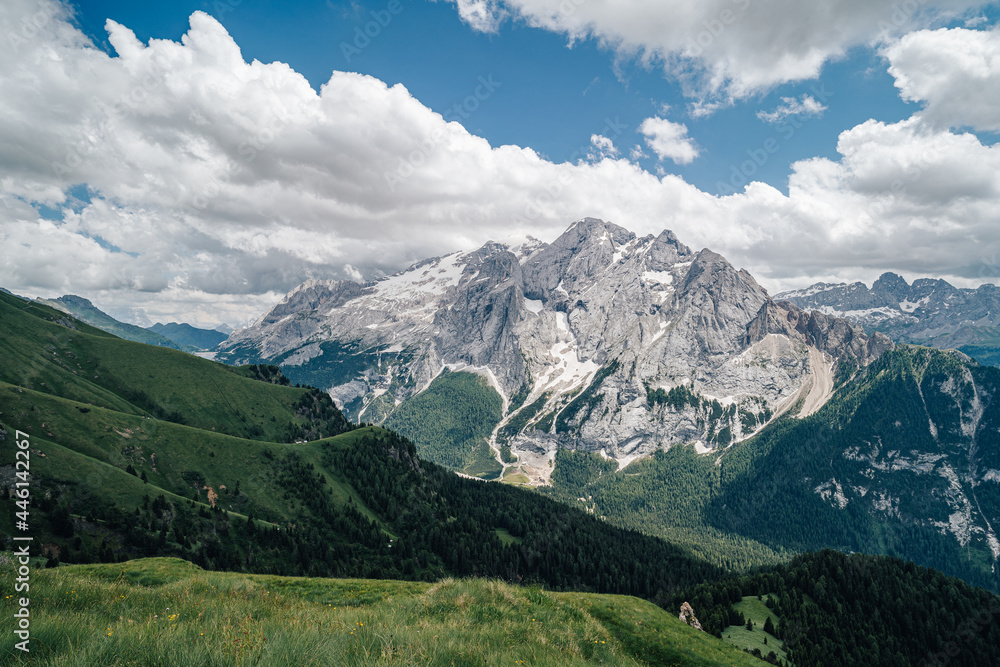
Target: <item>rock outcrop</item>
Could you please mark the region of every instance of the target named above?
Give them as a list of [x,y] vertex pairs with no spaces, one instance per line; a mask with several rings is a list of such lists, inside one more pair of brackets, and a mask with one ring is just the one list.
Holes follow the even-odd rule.
[[696,617],[693,609],[689,603],[685,601],[680,607],[679,620],[692,627],[700,631],[704,631],[700,623]]
[[801,340],[810,346],[835,358],[839,358],[850,355],[863,364],[868,363],[893,347],[892,341],[882,333],[876,333],[870,338],[862,328],[844,319],[831,316],[815,310],[806,312],[790,301],[776,302],[768,298],[748,326],[743,341],[749,345],[758,342],[768,334],[778,334]]

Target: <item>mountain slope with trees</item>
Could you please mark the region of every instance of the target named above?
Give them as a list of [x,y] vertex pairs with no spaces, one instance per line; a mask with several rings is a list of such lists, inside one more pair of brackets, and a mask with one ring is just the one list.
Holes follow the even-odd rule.
[[[109,561],[152,555],[179,556],[209,568],[315,576],[366,576],[432,580],[447,575],[481,575],[566,589],[627,593],[661,601],[683,586],[722,575],[718,569],[661,540],[609,526],[576,509],[519,489],[463,479],[417,457],[415,445],[395,433],[374,427],[355,428],[346,421],[324,392],[291,386],[273,366],[232,368],[175,351],[123,341],[92,329],[42,305],[5,296],[0,299],[0,330],[11,353],[0,374],[0,418],[6,443],[18,430],[31,434],[34,524],[51,557],[68,562]],[[12,535],[13,499],[6,496],[0,524],[6,536]],[[4,488],[13,484],[13,447],[3,448]]]
[[772,632],[781,642],[793,664],[800,666],[881,666],[890,667],[958,665],[989,667],[995,664],[1000,651],[1000,597],[929,569],[891,557],[878,557],[825,550],[799,556],[788,563],[765,571],[700,586],[686,594],[706,631],[721,637],[727,628],[745,622],[736,605],[747,596],[759,596],[778,620]]

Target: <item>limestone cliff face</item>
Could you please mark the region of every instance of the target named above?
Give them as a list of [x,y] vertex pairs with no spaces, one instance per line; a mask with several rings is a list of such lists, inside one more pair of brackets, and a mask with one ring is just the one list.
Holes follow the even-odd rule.
[[[351,282],[308,282],[295,290],[250,328],[234,333],[223,346],[223,358],[232,361],[271,361],[293,367],[324,369],[324,363],[351,369],[350,375],[318,373],[316,377],[338,377],[336,385],[326,387],[354,419],[380,422],[401,402],[424,389],[445,367],[484,374],[504,399],[505,415],[494,436],[543,470],[559,446],[601,452],[622,462],[680,442],[698,442],[702,452],[720,449],[751,434],[826,376],[837,360],[849,354],[862,366],[892,345],[839,318],[803,311],[790,303],[776,303],[752,277],[709,249],[694,252],[669,231],[641,238],[616,225],[588,217],[577,222],[550,245],[530,239],[516,243],[489,243],[477,250],[423,261],[396,275],[362,285]],[[504,427],[512,421],[521,425],[512,433]],[[811,402],[821,404],[825,396],[816,394]]]
[[869,337],[860,326],[855,325],[844,319],[830,316],[818,311],[804,311],[790,301],[773,302],[769,297],[749,325],[743,342],[752,344],[762,339],[769,333],[801,338],[809,345],[838,359],[848,354],[865,365],[895,346],[888,337],[878,332]]
[[482,257],[478,259],[478,272],[474,279],[462,282],[456,290],[449,307],[436,311],[435,318],[437,348],[449,351],[448,359],[478,367],[491,368],[503,388],[517,387],[526,381],[526,366],[520,353],[519,342],[515,331],[524,313],[524,301],[522,272],[517,257],[502,246],[492,246],[479,251]]

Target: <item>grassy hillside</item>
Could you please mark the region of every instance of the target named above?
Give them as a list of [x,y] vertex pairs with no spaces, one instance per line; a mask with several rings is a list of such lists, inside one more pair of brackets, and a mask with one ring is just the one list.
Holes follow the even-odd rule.
[[[744,596],[741,601],[734,604],[733,608],[739,615],[741,622],[727,627],[722,631],[722,638],[728,643],[742,650],[759,653],[763,657],[774,652],[773,661],[787,661],[787,654],[783,648],[783,643],[776,635],[776,628],[780,626],[780,620],[761,598],[771,599],[770,594],[761,596]],[[752,627],[747,627],[746,621],[750,621]]]
[[416,444],[418,453],[422,458],[473,476],[496,479],[503,468],[493,457],[487,439],[502,417],[502,400],[486,379],[479,375],[462,372],[450,372],[445,369],[423,392],[401,404],[385,422],[385,426],[407,437]]
[[[719,570],[664,542],[608,526],[577,510],[520,490],[465,480],[418,458],[413,443],[380,428],[351,429],[323,392],[289,386],[274,366],[227,367],[174,351],[114,339],[39,304],[0,299],[0,331],[9,345],[11,361],[0,372],[0,443],[16,429],[32,435],[33,523],[51,558],[67,562],[115,561],[146,556],[178,556],[208,568],[295,575],[383,577],[432,580],[449,575],[476,575],[543,583],[554,588],[634,594],[663,601],[682,587],[719,576]],[[0,446],[0,488],[13,484],[14,447]],[[1,493],[0,527],[6,537],[12,533],[13,499]],[[624,568],[618,562],[623,557],[641,564]]]
[[254,366],[236,368],[210,362],[179,351],[122,340],[71,318],[54,309],[0,293],[0,339],[4,340],[5,359],[0,368],[0,382],[124,413],[182,423],[192,427],[252,439],[283,441],[337,434],[347,428],[347,423],[324,393],[272,383],[282,379],[274,368]]
[[[675,616],[634,597],[551,592],[478,579],[441,581],[433,584],[384,580],[314,579],[208,572],[177,559],[148,559],[112,565],[73,566],[35,572],[32,579],[32,650],[30,662],[5,642],[0,652],[2,664],[119,666],[124,665],[258,665],[270,667],[316,665],[632,665],[754,665],[760,663],[715,638],[685,626]],[[13,623],[12,613],[4,613],[0,631],[9,636]],[[10,567],[2,567],[5,587],[10,583]]]

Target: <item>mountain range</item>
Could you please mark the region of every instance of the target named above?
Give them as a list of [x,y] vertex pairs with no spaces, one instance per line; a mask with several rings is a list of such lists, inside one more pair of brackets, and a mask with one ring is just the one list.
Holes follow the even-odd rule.
[[896,341],[928,345],[944,349],[957,349],[988,365],[1000,365],[1000,288],[993,284],[984,284],[975,289],[957,288],[942,279],[917,279],[911,284],[895,273],[884,273],[869,288],[862,282],[833,284],[817,283],[807,288],[778,294],[775,300],[786,300],[803,309],[814,310],[833,316],[842,317],[870,331],[881,331]]
[[[195,567],[266,574],[264,579],[211,578],[212,585],[241,587],[240,619],[259,618],[275,605],[330,604],[333,589],[348,592],[332,600],[377,619],[438,632],[459,657],[470,653],[483,622],[521,629],[526,610],[561,609],[565,654],[593,644],[594,631],[608,638],[615,664],[745,664],[734,645],[777,664],[913,665],[959,649],[963,664],[990,666],[1000,648],[1000,598],[966,583],[1000,590],[995,571],[998,459],[1000,369],[979,366],[960,353],[869,339],[846,321],[770,300],[765,294],[737,341],[743,352],[762,343],[830,356],[829,386],[812,395],[817,374],[810,369],[793,404],[748,426],[742,440],[670,444],[627,464],[589,448],[557,446],[546,486],[526,490],[527,474],[505,474],[502,485],[464,479],[423,458],[422,451],[445,456],[459,443],[490,442],[511,404],[487,371],[441,370],[423,390],[401,400],[388,417],[428,440],[415,445],[391,430],[347,421],[325,390],[293,385],[275,365],[227,366],[171,349],[125,341],[40,303],[0,294],[0,327],[6,358],[0,369],[0,441],[31,434],[31,519],[40,564],[108,562],[102,569],[76,565],[36,579],[41,631],[60,638],[86,617],[91,632],[73,636],[73,647],[137,657],[150,642],[168,642],[150,622],[132,629],[117,618],[177,604],[171,593],[180,585],[215,596]],[[475,581],[456,588],[458,610],[472,600],[485,616],[464,636],[444,617],[460,612],[424,602],[451,577],[488,577],[578,592],[567,597]],[[641,385],[647,410],[725,412],[689,384],[668,388]],[[14,448],[4,447],[0,461],[0,538],[15,535]],[[284,656],[321,652],[298,631],[267,625],[267,633]],[[539,627],[528,644],[495,640],[505,660],[553,642],[552,631]],[[329,348],[340,355],[326,372],[367,377],[357,350]],[[363,580],[286,579],[287,575],[439,581],[428,588]],[[517,470],[522,433],[512,429],[514,446],[498,454]],[[65,590],[84,592],[89,603],[75,598],[74,621],[63,613]],[[115,578],[115,617],[105,617],[106,580]],[[40,658],[57,662],[69,647],[53,640]],[[592,593],[636,594],[666,608],[667,614],[627,598]],[[111,645],[99,624],[127,637]],[[545,434],[560,444],[573,443],[553,427]],[[174,619],[196,638],[201,624]],[[168,555],[173,561],[121,561]],[[383,632],[395,652],[408,650]],[[966,580],[915,566],[912,560]],[[697,302],[696,288],[679,292]],[[399,617],[399,602],[413,609]],[[851,551],[904,557],[871,557]]]
[[[422,445],[419,433],[406,431],[406,402],[449,378],[445,371],[479,374],[501,402],[484,437],[504,474],[522,474],[535,484],[546,484],[557,449],[564,448],[598,453],[624,464],[681,442],[696,442],[701,451],[719,451],[754,434],[770,421],[792,409],[806,416],[828,399],[839,364],[862,368],[894,345],[881,333],[870,337],[848,321],[775,303],[751,275],[710,250],[692,251],[671,232],[641,238],[614,224],[588,217],[573,224],[550,245],[528,237],[423,261],[398,274],[364,284],[348,281],[309,281],[298,287],[250,327],[233,333],[220,347],[218,358],[229,363],[275,363],[294,381],[325,388],[350,418],[393,425]],[[484,455],[468,442],[456,468],[475,475]],[[482,425],[482,414],[469,419]]]
[[[927,510],[924,491],[934,495],[934,471],[966,459],[973,468],[993,465],[994,393],[997,369],[971,370],[976,399],[952,400],[957,388],[941,389],[971,368],[966,360],[926,348],[900,347],[845,375],[829,400],[810,416],[777,418],[751,438],[708,456],[678,444],[616,472],[618,463],[587,452],[558,449],[550,494],[580,489],[586,496],[557,503],[539,491],[464,479],[420,458],[417,447],[391,430],[348,422],[324,391],[291,385],[276,366],[226,366],[179,351],[122,340],[40,303],[0,293],[0,332],[5,352],[0,371],[0,442],[29,441],[31,511],[16,502],[15,446],[0,448],[0,539],[11,546],[17,512],[27,513],[34,541],[32,580],[33,635],[48,639],[33,646],[32,664],[60,664],[74,652],[90,664],[153,663],[166,651],[189,656],[193,643],[206,636],[203,656],[232,657],[231,638],[255,637],[252,655],[263,663],[342,655],[346,646],[364,661],[380,651],[417,663],[428,650],[457,663],[486,649],[509,663],[528,652],[549,664],[723,665],[751,664],[733,645],[775,663],[805,665],[913,665],[957,649],[965,665],[990,665],[1000,649],[1000,598],[960,580],[893,558],[820,550],[744,574],[748,563],[719,567],[686,548],[619,525],[627,511],[602,518],[593,515],[623,507],[650,520],[659,512],[686,512],[691,522],[724,534],[714,545],[731,556],[743,531],[766,541],[791,539],[798,550],[816,542],[871,551],[913,549],[997,590],[979,544],[984,532],[969,524],[972,540],[958,551],[931,524],[878,522],[863,499],[899,493],[898,515],[909,518]],[[844,443],[897,429],[892,448],[914,433],[914,447],[937,446],[919,426],[928,413],[927,431],[952,447],[943,459],[901,467],[898,452],[863,451],[835,460]],[[975,512],[996,516],[991,484],[973,484]],[[812,486],[829,473],[842,485],[847,504],[828,483],[823,494]],[[957,409],[977,399],[981,404],[974,429]],[[225,576],[201,572],[198,568],[262,574]],[[2,660],[18,663],[9,645],[0,649]],[[926,485],[905,496],[908,478]],[[13,586],[14,569],[3,568],[2,578]],[[619,595],[643,596],[664,609]],[[546,587],[505,587],[494,580]],[[432,642],[415,631],[436,631]],[[965,494],[964,469],[955,472]]]
[[[994,438],[1000,370],[978,366],[969,356],[892,342],[896,329],[864,331],[871,322],[848,318],[857,308],[824,312],[789,297],[774,299],[748,274],[709,249],[693,251],[669,231],[641,238],[613,224],[590,218],[575,223],[549,245],[527,237],[427,260],[372,283],[308,281],[248,328],[235,332],[218,348],[220,361],[275,364],[294,382],[323,387],[352,420],[384,424],[414,441],[421,456],[467,475],[532,486],[620,525],[679,541],[717,564],[773,563],[787,553],[827,547],[903,556],[997,589],[995,565],[1000,555],[1000,457]],[[893,292],[897,308],[930,313],[924,282]]]

